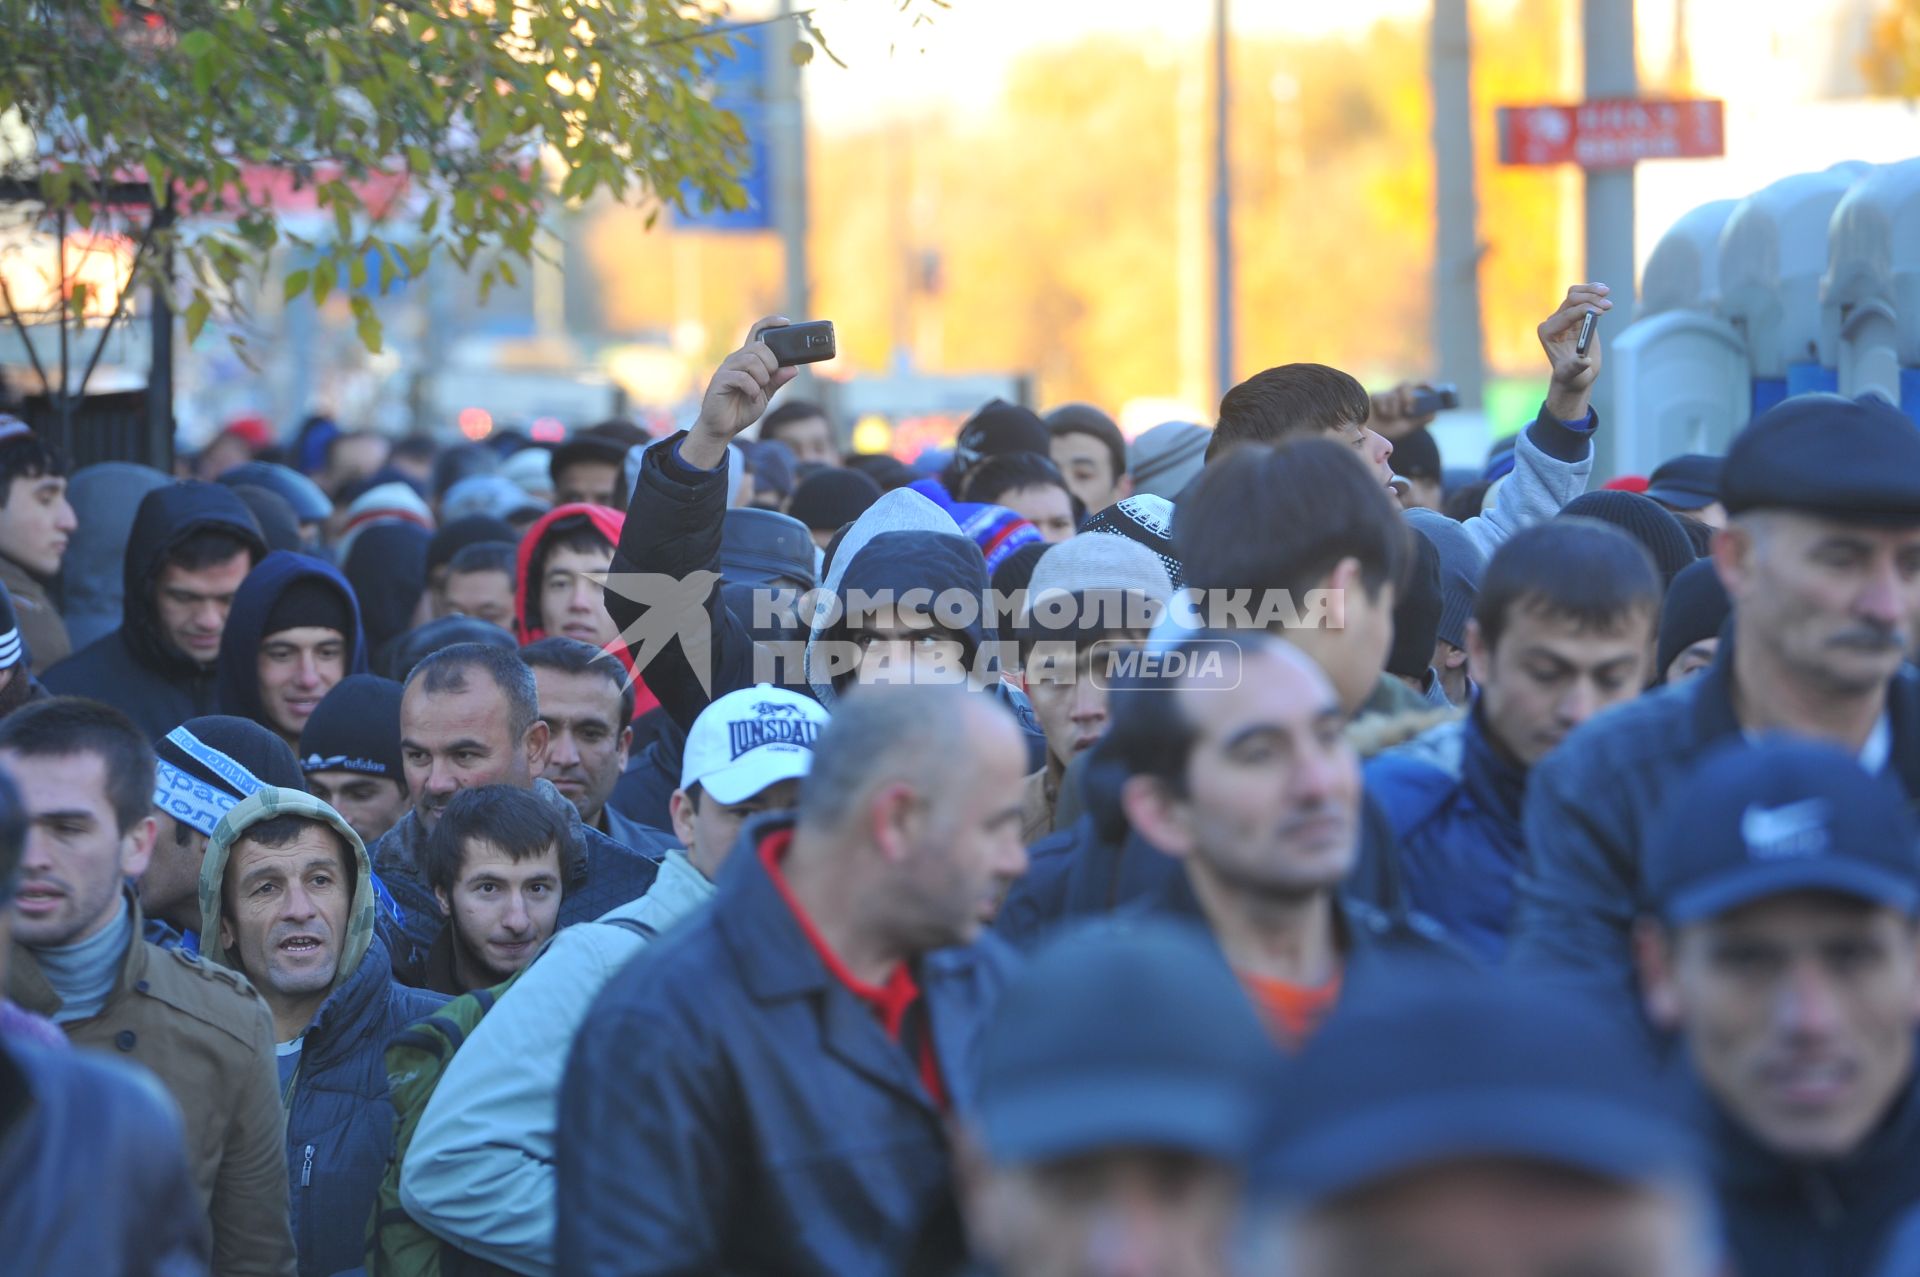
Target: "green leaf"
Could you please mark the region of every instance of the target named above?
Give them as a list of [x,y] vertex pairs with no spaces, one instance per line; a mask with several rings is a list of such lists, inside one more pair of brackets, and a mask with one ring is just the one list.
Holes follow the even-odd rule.
[[333,202],[332,208],[337,239],[344,243],[352,239],[354,207],[357,200],[342,183],[334,183],[332,196]]
[[798,67],[803,67],[807,65],[813,60],[814,52],[813,46],[804,40],[799,40],[792,45],[789,56],[792,64]]
[[177,47],[183,56],[196,61],[203,59],[216,50],[217,43],[213,33],[203,29],[196,29],[188,32],[180,37]]
[[428,152],[424,147],[417,145],[407,147],[407,153],[410,172],[416,177],[427,177],[431,171],[431,158]]
[[71,285],[68,301],[69,312],[76,317],[84,315],[90,287],[85,281],[77,281]]
[[371,353],[381,353],[383,341],[383,326],[370,303],[364,298],[353,298],[352,309],[356,319],[356,333],[363,346]]
[[336,282],[336,264],[330,256],[321,259],[314,269],[312,279],[312,290],[316,306],[324,305]]
[[184,312],[187,340],[190,345],[197,340],[207,321],[211,308],[211,300],[204,294],[198,294]]
[[[351,288],[357,291],[365,288],[367,284],[369,275],[364,254],[356,254],[350,259],[348,273]],[[364,299],[355,298],[359,301]]]
[[289,273],[284,280],[283,291],[283,302],[290,302],[308,289],[311,273],[308,269],[299,269]]
[[420,232],[424,235],[431,234],[438,221],[441,210],[441,200],[437,197],[429,202],[421,215],[419,226]]

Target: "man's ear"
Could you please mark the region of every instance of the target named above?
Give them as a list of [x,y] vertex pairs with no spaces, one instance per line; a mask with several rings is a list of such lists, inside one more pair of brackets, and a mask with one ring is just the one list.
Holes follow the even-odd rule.
[[1674,971],[1672,937],[1663,925],[1651,918],[1643,917],[1636,922],[1632,935],[1634,958],[1640,981],[1642,1003],[1650,1020],[1658,1027],[1667,1031],[1677,1030],[1682,1023],[1683,1005]]
[[1726,527],[1716,532],[1710,543],[1710,555],[1715,565],[1715,570],[1730,598],[1737,600],[1751,572],[1753,551],[1755,547],[1755,532],[1752,527],[1730,522]]
[[916,835],[921,819],[921,800],[909,784],[896,780],[873,791],[865,801],[870,834],[888,861],[897,864],[909,858],[917,841]]
[[1186,818],[1186,804],[1172,795],[1166,782],[1157,777],[1136,774],[1123,783],[1121,794],[1122,808],[1130,826],[1151,845],[1165,854],[1179,858],[1192,854],[1193,842]]
[[1468,656],[1467,650],[1442,640],[1437,640],[1437,664],[1439,668],[1446,670],[1460,669],[1467,662]]
[[[1325,615],[1327,629],[1344,630],[1350,624],[1349,591],[1363,589],[1360,566],[1357,558],[1349,557],[1339,560],[1319,587],[1326,592],[1327,604]],[[1295,607],[1300,609],[1301,601],[1295,600]]]
[[450,917],[452,911],[448,893],[442,888],[437,886],[432,889],[443,918]]
[[218,941],[220,948],[223,952],[229,951],[233,948],[235,941],[235,935],[229,918],[223,908],[219,921],[218,932]]
[[528,730],[523,742],[531,776],[538,777],[543,774],[547,761],[551,737],[549,724],[544,720],[536,718]]
[[693,849],[694,813],[692,800],[684,789],[676,789],[669,798],[669,813],[672,832],[684,848]]
[[149,864],[156,841],[158,829],[157,820],[151,814],[138,822],[123,835],[121,852],[122,858],[121,872],[124,877],[137,879],[144,873]]
[[620,770],[624,772],[630,757],[633,738],[633,731],[631,725],[623,728],[620,734],[617,756],[620,764]]
[[1492,653],[1477,619],[1469,619],[1465,636],[1469,677],[1478,685],[1485,686],[1489,680]]
[[1114,486],[1114,503],[1128,498],[1134,494],[1134,479],[1130,474],[1122,474]]

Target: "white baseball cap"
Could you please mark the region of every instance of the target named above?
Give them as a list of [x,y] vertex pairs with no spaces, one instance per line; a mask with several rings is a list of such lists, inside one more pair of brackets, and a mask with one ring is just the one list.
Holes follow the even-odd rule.
[[818,701],[786,689],[763,684],[730,693],[709,705],[698,717],[686,739],[680,785],[683,790],[697,784],[718,803],[729,805],[744,802],[774,784],[806,776],[810,768],[815,740],[830,718]]

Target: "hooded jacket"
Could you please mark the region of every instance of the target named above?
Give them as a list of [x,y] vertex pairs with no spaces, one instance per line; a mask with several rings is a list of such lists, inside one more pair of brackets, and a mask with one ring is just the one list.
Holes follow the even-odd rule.
[[171,482],[160,470],[127,462],[106,462],[78,469],[69,479],[68,498],[75,509],[86,512],[70,538],[61,572],[62,613],[74,648],[82,648],[115,630],[122,621],[124,560],[134,519],[146,494]]
[[[546,637],[545,618],[537,616],[541,583],[533,578],[533,566],[542,557],[542,544],[556,522],[584,515],[614,548],[621,542],[625,517],[622,513],[591,504],[575,503],[556,507],[532,524],[520,540],[516,559],[515,614],[518,641],[523,647]],[[634,715],[636,719],[659,706],[660,700],[633,669],[633,655],[622,642],[611,649],[633,677],[635,697]],[[610,616],[624,629],[625,623],[617,612],[611,611],[611,601],[616,595],[611,589],[608,594]],[[624,571],[615,563],[609,571]]]
[[[566,871],[557,925],[561,927],[594,919],[611,909],[643,895],[653,884],[660,862],[674,844],[663,833],[649,846],[623,845],[581,823],[577,809],[548,780],[534,780],[532,791],[566,817],[572,838],[563,855]],[[416,986],[422,981],[427,957],[446,922],[424,873],[426,832],[413,808],[371,848],[372,862],[395,902],[399,917],[383,913],[381,921],[396,977]]]
[[[610,979],[575,1040],[558,1105],[556,1271],[575,1277],[654,1274],[773,1274],[848,1277],[900,1273],[919,1222],[952,1197],[948,1115],[928,1090],[910,1053],[889,1037],[872,1009],[830,972],[763,861],[791,831],[790,818],[776,814],[750,821],[721,871],[712,905],[685,919]],[[953,1114],[972,1112],[973,1056],[980,1032],[1016,962],[1003,944],[985,935],[977,943],[925,953],[910,965],[921,996],[908,1018],[924,1014]]]
[[1460,743],[1460,772],[1452,775],[1415,754],[1391,751],[1367,762],[1364,771],[1366,787],[1386,812],[1401,846],[1400,863],[1410,905],[1439,922],[1481,961],[1497,965],[1505,954],[1516,895],[1515,883],[1526,862],[1521,823],[1528,771],[1498,748],[1487,732],[1479,704],[1462,724],[1448,723],[1437,729]]
[[269,615],[283,593],[297,581],[316,578],[335,588],[348,605],[353,632],[345,636],[348,648],[344,676],[368,672],[367,655],[359,605],[352,589],[338,569],[314,557],[278,550],[266,556],[247,576],[236,595],[223,632],[217,671],[217,697],[221,713],[247,718],[275,731],[279,730],[266,718],[259,692],[258,657]]
[[359,604],[368,648],[378,653],[410,628],[427,582],[426,556],[431,534],[411,523],[397,521],[369,526],[356,540],[353,556],[343,561],[343,572]]
[[1852,1154],[1830,1162],[1812,1163],[1787,1159],[1758,1142],[1719,1108],[1703,1098],[1713,1156],[1713,1174],[1732,1270],[1744,1277],[1906,1277],[1920,1270],[1893,1262],[1903,1222],[1913,1220],[1920,1205],[1920,1074],[1914,1074],[1881,1123]]
[[384,1054],[388,1040],[409,1024],[434,1012],[446,998],[394,983],[385,946],[376,934],[377,906],[367,850],[348,824],[327,803],[296,790],[267,786],[250,796],[222,818],[209,842],[198,883],[203,936],[207,959],[240,971],[238,954],[220,943],[224,880],[232,846],[250,827],[278,815],[299,815],[324,822],[342,839],[352,859],[353,879],[348,921],[329,995],[305,1031],[300,1060],[285,1092],[287,1173],[291,1192],[291,1224],[302,1277],[323,1277],[361,1264],[366,1228],[393,1143],[394,1112],[389,1102]]
[[115,705],[155,740],[187,719],[215,712],[215,665],[203,666],[170,644],[161,628],[155,597],[156,584],[167,552],[195,533],[209,528],[227,531],[248,546],[256,562],[267,552],[253,515],[231,490],[214,484],[186,481],[151,490],[143,499],[129,535],[123,566],[123,617],[120,627],[48,670],[41,680],[52,693],[88,696]]

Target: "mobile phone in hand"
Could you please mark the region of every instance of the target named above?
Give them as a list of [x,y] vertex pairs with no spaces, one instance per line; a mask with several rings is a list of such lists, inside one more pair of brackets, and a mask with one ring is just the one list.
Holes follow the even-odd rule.
[[837,356],[835,332],[831,321],[810,321],[765,330],[760,338],[773,353],[779,366],[784,367],[830,360]]
[[1587,355],[1599,315],[1598,311],[1589,309],[1584,315],[1576,344],[1576,355],[1583,358]]

